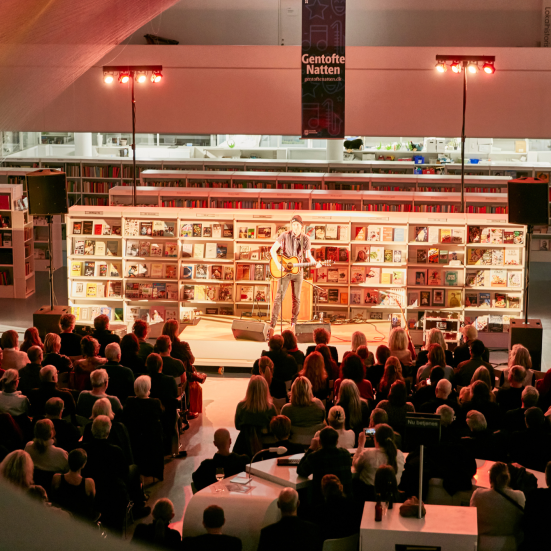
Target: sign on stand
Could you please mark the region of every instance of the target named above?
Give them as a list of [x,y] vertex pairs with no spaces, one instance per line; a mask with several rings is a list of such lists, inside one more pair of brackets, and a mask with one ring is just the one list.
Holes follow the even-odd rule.
[[345,98],[345,46],[346,0],[302,0],[302,45],[301,66],[302,122],[301,134],[303,138],[344,138]]

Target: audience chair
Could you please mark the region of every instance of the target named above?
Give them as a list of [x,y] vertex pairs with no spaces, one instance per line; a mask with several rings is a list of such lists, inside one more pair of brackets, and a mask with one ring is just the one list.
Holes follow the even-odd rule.
[[359,533],[343,538],[337,539],[333,539],[325,540],[324,542],[322,551],[358,551],[359,547]]

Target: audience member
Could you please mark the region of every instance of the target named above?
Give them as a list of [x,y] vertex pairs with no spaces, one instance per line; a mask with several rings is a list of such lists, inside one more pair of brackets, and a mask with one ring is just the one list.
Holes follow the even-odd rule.
[[261,531],[260,539],[258,547],[258,551],[280,551],[284,549],[287,551],[321,551],[322,547],[322,538],[316,525],[298,518],[297,511],[299,504],[299,497],[297,491],[291,488],[284,488],[280,493],[278,501],[278,506],[282,516],[281,520],[271,525],[264,527]]
[[306,356],[317,349],[317,345],[322,344],[328,346],[330,353],[332,359],[338,364],[338,352],[336,346],[330,346],[329,344],[331,336],[330,332],[323,328],[316,328],[313,333],[314,345],[310,345],[307,349]]
[[[383,409],[376,407],[371,411],[368,429],[372,429],[373,434],[366,434],[366,440],[364,446],[366,448],[375,448],[374,437],[374,430],[377,425],[382,424],[388,424],[388,416],[387,412]],[[397,449],[402,449],[402,436],[398,432],[394,431],[394,439]]]
[[217,469],[223,469],[225,478],[244,472],[250,459],[244,455],[239,455],[230,451],[232,441],[228,429],[222,428],[215,431],[213,443],[217,450],[212,459],[207,459],[202,462],[195,472],[193,472],[192,477],[196,490],[200,490],[216,482],[216,477]]
[[369,351],[368,347],[365,345],[361,345],[357,347],[356,353],[361,359],[364,366],[364,378],[367,369],[375,364],[375,361],[373,353]]
[[122,413],[122,420],[127,428],[129,434],[135,461],[142,476],[155,478],[163,481],[164,473],[164,447],[163,430],[161,422],[162,416],[162,405],[160,399],[150,397],[151,387],[151,378],[145,374],[135,379],[134,386],[135,397],[129,397]]
[[453,382],[455,386],[466,386],[470,384],[473,374],[478,367],[483,366],[488,369],[492,383],[492,389],[495,385],[495,378],[493,366],[482,358],[485,350],[486,350],[483,342],[476,339],[469,342],[469,350],[470,348],[471,359],[460,362],[454,370],[454,375]]
[[545,373],[544,378],[536,382],[536,387],[539,392],[539,400],[538,405],[542,411],[547,411],[551,406],[551,369]]
[[[471,386],[464,386],[466,387],[462,387],[459,393],[458,400],[458,404],[461,406],[467,402],[471,400],[472,397]],[[490,387],[487,384],[488,388]],[[475,383],[470,383],[473,384]]]
[[376,359],[376,363],[372,366],[366,369],[366,379],[370,381],[373,389],[378,389],[379,385],[384,373],[386,362],[390,356],[390,350],[387,346],[383,345],[378,345],[375,355]]
[[407,395],[406,386],[403,381],[397,380],[392,385],[387,400],[382,400],[377,407],[386,410],[388,417],[388,423],[392,428],[395,431],[403,435],[405,427],[406,417],[407,413],[414,413],[415,409],[412,403],[407,401]]
[[364,427],[368,426],[369,420],[369,407],[366,401],[360,397],[358,388],[353,381],[346,379],[340,385],[338,397],[336,405],[341,406],[345,413],[345,429],[354,431],[356,438]]
[[501,409],[504,414],[511,410],[519,408],[522,404],[522,393],[524,389],[524,381],[526,377],[526,371],[524,367],[515,365],[510,368],[508,374],[508,380],[509,386],[505,388],[500,388],[497,393],[496,400]]
[[77,391],[91,390],[90,377],[91,373],[97,369],[101,368],[108,360],[99,356],[100,344],[96,339],[90,336],[86,336],[81,339],[81,350],[83,358],[74,362],[74,386]]
[[391,356],[396,357],[405,368],[407,368],[408,374],[413,368],[413,362],[411,353],[408,347],[409,342],[407,334],[402,327],[396,327],[391,330],[389,338],[389,345]]
[[548,462],[545,469],[545,477],[547,488],[539,488],[531,492],[526,495],[526,505],[524,511],[524,517],[523,521],[525,538],[524,539],[524,549],[532,551],[548,551],[549,545],[549,537],[547,523],[551,517],[551,462]]
[[76,447],[81,435],[79,430],[70,422],[62,418],[64,407],[64,403],[62,399],[58,397],[53,397],[48,400],[45,405],[45,418],[51,420],[54,426],[55,432],[55,444],[66,451],[69,452]]
[[23,342],[20,347],[20,351],[23,352],[28,353],[28,351],[31,347],[36,346],[40,347],[42,351],[44,347],[37,328],[36,327],[32,327],[25,330]]
[[329,378],[325,369],[324,360],[322,354],[318,352],[313,352],[305,358],[302,370],[299,372],[299,376],[307,378],[311,382],[313,396],[323,402],[329,397],[331,390],[329,387]]
[[79,395],[76,409],[78,415],[86,419],[90,418],[93,406],[96,401],[102,398],[107,398],[111,403],[112,409],[115,414],[122,410],[122,406],[118,397],[106,393],[109,382],[109,377],[106,369],[97,369],[91,373],[90,378],[92,391],[84,390]]
[[501,426],[502,416],[499,406],[491,400],[491,392],[486,383],[479,380],[474,383],[471,387],[471,399],[461,405],[458,418],[465,419],[468,411],[475,410],[481,413],[485,417],[490,433],[498,430]]
[[386,361],[384,369],[384,373],[377,389],[377,400],[379,401],[387,399],[391,387],[394,382],[398,380],[405,382],[402,373],[402,367],[399,359],[394,356],[390,356]]
[[28,490],[33,483],[33,472],[34,466],[31,456],[25,451],[18,449],[10,453],[4,458],[0,464],[0,479],[22,490]]
[[[478,533],[479,537],[479,547],[482,551],[488,548],[484,545],[483,536],[489,536],[513,537],[517,545],[521,543],[523,535],[522,527],[523,511],[525,503],[525,495],[520,491],[509,488],[510,475],[506,464],[497,461],[490,469],[490,479],[491,489],[477,488],[471,498],[470,505],[477,508]],[[515,545],[502,548],[515,549]]]
[[454,398],[450,397],[452,392],[452,385],[450,381],[446,379],[440,379],[435,387],[435,398],[422,404],[418,412],[429,413],[435,413],[440,406],[445,405],[449,406],[456,413],[459,411],[459,406],[457,402]]
[[342,381],[348,379],[353,381],[358,388],[361,397],[368,402],[374,400],[374,395],[373,388],[369,380],[365,379],[365,373],[366,369],[360,357],[355,353],[352,352],[347,354],[341,365],[341,378],[335,381],[335,395],[338,395],[339,388]]
[[521,344],[514,344],[509,352],[508,367],[501,372],[500,379],[500,388],[507,388],[509,385],[508,375],[511,368],[516,365],[525,368],[525,378],[523,382],[523,386],[533,386],[535,381],[535,373],[532,369],[532,361],[528,349]]
[[110,321],[107,315],[101,314],[94,319],[94,330],[92,335],[98,342],[100,346],[99,352],[99,356],[105,357],[105,348],[108,344],[113,343],[120,344],[120,337],[110,331]]
[[28,349],[27,353],[30,363],[28,364],[19,371],[19,383],[18,387],[22,394],[27,396],[31,390],[40,386],[40,371],[42,367],[43,352],[41,347],[37,346],[33,346]]
[[162,370],[163,374],[174,378],[181,378],[183,375],[183,384],[185,384],[186,378],[185,371],[186,373],[185,367],[182,361],[176,358],[171,357],[172,343],[170,339],[167,335],[162,335],[157,338],[156,342],[155,349],[162,359]]
[[419,383],[429,378],[432,370],[435,367],[440,367],[443,369],[445,378],[451,381],[454,374],[453,368],[446,364],[446,359],[443,348],[438,342],[430,345],[428,352],[428,362],[424,365],[420,366],[417,372],[416,379],[416,383]]
[[313,474],[313,500],[315,501],[321,497],[321,483],[322,479],[325,475],[330,474],[337,476],[343,485],[346,494],[351,494],[351,489],[352,478],[351,469],[352,463],[350,452],[344,448],[337,447],[339,436],[338,432],[331,427],[324,427],[319,434],[319,438],[313,438],[309,448],[301,459],[297,469],[297,474],[306,478]]
[[528,408],[535,407],[537,406],[539,398],[539,392],[532,386],[526,386],[522,392],[521,399],[522,403],[520,408],[510,410],[505,414],[504,423],[504,429],[510,432],[518,431],[522,431],[526,429],[525,418],[525,413]]
[[60,335],[53,333],[48,333],[45,338],[44,343],[44,358],[42,362],[42,366],[53,365],[58,371],[58,373],[69,373],[72,369],[72,361],[66,356],[60,355],[61,343]]
[[[471,346],[474,341],[478,339],[478,332],[474,325],[468,325],[463,328],[463,336],[464,342],[454,349],[454,367],[458,367],[460,363],[467,361],[472,357]],[[482,343],[483,347],[479,357],[485,362],[489,362],[489,351]]]
[[128,397],[133,395],[134,375],[131,369],[120,364],[121,356],[120,344],[112,342],[105,347],[105,355],[108,361],[103,366],[109,377],[109,381],[110,393],[118,398],[122,405],[125,403]]
[[140,347],[138,339],[134,333],[128,333],[122,337],[120,345],[121,355],[120,363],[125,366],[131,369],[135,377],[144,374],[146,371],[145,364],[145,360],[138,355]]
[[470,432],[468,435],[463,437],[461,441],[462,446],[470,456],[476,459],[486,460],[490,460],[494,459],[494,452],[492,444],[492,434],[488,430],[487,422],[483,414],[474,410],[472,410],[467,413],[466,422]]
[[180,360],[184,364],[186,371],[188,383],[192,381],[203,383],[206,378],[206,374],[201,374],[196,371],[193,365],[195,361],[195,358],[188,343],[184,341],[180,341],[178,337],[179,329],[179,324],[177,320],[167,320],[163,327],[162,334],[168,336],[171,341],[171,355],[172,357]]
[[321,489],[322,499],[315,508],[312,518],[317,525],[323,540],[332,539],[340,539],[358,533],[361,517],[361,513],[353,501],[350,496],[345,495],[342,484],[338,477],[332,474],[326,474],[321,481]]
[[308,378],[299,375],[294,381],[291,388],[291,396],[290,403],[284,405],[281,410],[281,414],[286,416],[290,419],[292,427],[309,428],[319,428],[319,426],[325,424],[325,408],[322,402],[317,398],[313,396],[312,385]]
[[[491,376],[489,370],[484,366],[479,366],[475,371],[471,379],[470,384],[471,385],[476,381],[480,380],[487,384],[488,388],[492,388]],[[494,401],[495,394],[492,393],[492,401]]]
[[358,447],[353,459],[353,465],[359,477],[358,491],[363,500],[373,500],[374,496],[374,489],[375,473],[380,466],[386,464],[391,466],[395,471],[397,483],[399,484],[404,467],[404,456],[402,452],[397,449],[394,439],[394,432],[390,426],[386,424],[380,424],[375,427],[375,433],[374,438],[375,448],[365,448],[366,437],[365,432],[360,433],[358,441]]
[[73,361],[80,359],[82,355],[80,344],[82,337],[74,332],[76,321],[76,317],[72,314],[67,313],[61,316],[59,324],[61,332],[60,334],[61,346],[59,353],[68,357]]
[[9,369],[4,372],[0,381],[2,389],[0,393],[0,413],[8,413],[13,417],[17,417],[29,414],[30,406],[28,398],[19,391],[17,390],[19,382],[19,372],[15,369]]
[[270,358],[266,356],[262,356],[258,361],[258,367],[259,375],[263,377],[266,381],[270,389],[270,394],[272,394],[272,389],[276,394],[283,395],[286,391],[286,386],[283,381],[279,381],[276,383],[279,388],[273,390],[271,386],[273,383],[273,372],[274,366],[273,362]]
[[551,459],[551,436],[546,426],[544,413],[537,407],[530,407],[525,412],[525,421],[527,429],[523,431],[517,431],[511,435],[509,443],[509,455],[512,461],[520,464],[526,468],[543,472],[547,464]]
[[276,442],[270,443],[270,447],[283,447],[288,450],[282,454],[267,452],[258,455],[256,461],[264,460],[277,457],[281,457],[304,453],[304,445],[293,443],[289,441],[291,434],[291,422],[289,418],[284,415],[276,415],[270,422],[270,430]]
[[174,508],[172,502],[166,498],[161,498],[155,502],[152,513],[153,521],[151,524],[141,524],[137,525],[133,535],[132,542],[147,544],[158,549],[163,549],[176,551],[180,551],[181,547],[181,537],[178,531],[170,528],[169,525],[174,516]]
[[40,418],[44,416],[45,410],[45,405],[50,398],[54,397],[58,397],[62,399],[64,403],[64,410],[65,416],[70,416],[73,423],[76,423],[75,412],[76,414],[76,405],[72,393],[67,390],[61,389],[57,387],[58,379],[57,369],[53,366],[45,366],[39,371],[40,381],[40,386],[30,392],[29,399],[31,403],[31,413],[34,418]]
[[87,454],[85,450],[79,448],[71,451],[68,456],[68,471],[64,474],[58,473],[53,475],[52,484],[52,502],[62,509],[83,520],[95,520],[98,516],[94,509],[94,503],[96,492],[95,484],[93,478],[86,478],[82,477],[81,473],[87,462]]
[[294,332],[290,330],[284,330],[281,335],[284,341],[283,346],[284,350],[295,359],[298,368],[300,369],[303,364],[305,359],[305,355],[302,351],[298,349],[298,345],[296,336]]
[[27,354],[19,350],[18,343],[18,335],[16,331],[12,330],[8,330],[3,333],[0,341],[0,345],[2,349],[2,369],[6,370],[13,369],[19,370],[27,365],[29,361]]
[[150,330],[149,325],[146,321],[142,320],[136,320],[133,325],[132,329],[132,333],[138,338],[139,344],[139,350],[138,355],[144,363],[150,354],[154,352],[154,348],[151,344],[147,342],[147,338],[149,334]]
[[[344,410],[341,406],[333,406],[329,411],[327,417],[327,424],[338,432],[338,438],[337,447],[341,448],[350,449],[354,448],[356,437],[354,431],[345,429],[345,422],[346,418]],[[319,438],[320,430],[315,434],[315,438]]]
[[48,472],[66,472],[68,467],[67,459],[68,455],[66,451],[54,445],[54,441],[55,431],[53,422],[49,419],[38,420],[34,427],[34,439],[25,446],[25,450],[32,458],[35,469]]
[[439,344],[442,348],[445,354],[445,365],[453,367],[455,365],[452,352],[448,350],[442,332],[436,328],[431,328],[426,335],[426,340],[416,359],[415,366],[418,370],[422,366],[426,365],[429,361],[428,354],[431,344]]
[[443,379],[445,380],[443,367],[436,366],[431,369],[429,378],[422,381],[417,385],[415,392],[411,398],[411,402],[417,410],[425,403],[435,399],[436,395],[436,388],[439,382]]
[[203,525],[207,533],[199,536],[184,538],[182,548],[188,551],[242,551],[242,543],[240,539],[236,537],[223,534],[222,529],[225,523],[225,518],[223,509],[216,505],[211,505],[204,510],[203,515]]
[[269,432],[270,420],[278,414],[272,402],[268,386],[265,379],[259,375],[253,375],[249,381],[246,393],[245,399],[239,402],[236,409],[235,418],[235,428],[240,431],[233,448],[234,453],[245,454],[250,457],[262,449],[262,440]]
[[367,339],[364,333],[360,331],[355,331],[351,337],[351,351],[359,355],[358,351],[361,347],[365,347],[365,357],[362,359],[366,368],[374,365],[375,361],[373,353],[368,350],[367,343]]
[[330,381],[334,381],[339,378],[339,367],[337,363],[333,358],[331,354],[330,348],[325,344],[318,344],[315,349],[315,351],[321,353],[323,357],[324,361],[324,365]]

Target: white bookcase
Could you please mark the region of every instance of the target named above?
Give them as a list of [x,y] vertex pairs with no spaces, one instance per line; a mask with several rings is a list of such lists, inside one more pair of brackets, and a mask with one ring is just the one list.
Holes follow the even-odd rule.
[[[507,224],[505,215],[353,212],[305,211],[301,213],[307,227],[311,225],[313,253],[319,258],[335,260],[331,266],[312,271],[313,282],[321,288],[319,306],[327,315],[350,319],[376,320],[391,317],[409,325],[414,341],[422,343],[425,320],[450,321],[445,339],[456,342],[460,322],[475,322],[483,335],[491,329],[506,341],[509,318],[521,316],[523,304],[524,246],[526,228]],[[191,318],[195,310],[203,314],[236,315],[251,311],[253,304],[267,314],[269,299],[269,289],[267,252],[281,227],[287,225],[292,213],[281,210],[218,208],[174,208],[117,206],[101,208],[74,206],[67,217],[69,303],[81,323],[92,323],[93,317],[103,310],[114,320],[132,324],[136,316],[143,317],[152,323],[168,317]],[[229,190],[259,201],[258,190]],[[144,193],[162,193],[162,188],[140,190],[140,202]],[[402,306],[406,317],[402,320],[397,300]],[[78,254],[86,250],[95,254]],[[469,243],[469,235],[477,242]]]

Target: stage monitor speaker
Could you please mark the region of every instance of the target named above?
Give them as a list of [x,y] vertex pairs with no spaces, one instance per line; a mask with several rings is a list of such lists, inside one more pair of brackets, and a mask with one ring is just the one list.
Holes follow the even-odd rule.
[[529,319],[527,326],[524,322],[524,319],[510,319],[509,344],[509,351],[516,344],[520,344],[527,348],[530,353],[532,362],[532,367],[534,370],[541,371],[542,349],[542,344],[543,330],[541,320],[537,319]]
[[26,174],[27,179],[29,210],[30,215],[53,215],[68,214],[68,209],[66,182],[66,173],[58,171],[45,169],[32,172]]
[[321,328],[325,329],[331,335],[331,326],[329,323],[319,322],[315,322],[313,323],[307,323],[297,324],[295,327],[295,331],[297,342],[302,343],[313,343],[314,341],[313,333],[315,329]]
[[52,333],[59,334],[60,332],[59,322],[62,315],[70,313],[70,306],[55,306],[52,311],[49,306],[44,306],[33,313],[33,326],[37,328],[41,339],[44,339],[48,333]]
[[232,323],[232,331],[235,339],[240,340],[248,340],[262,342],[266,342],[269,328],[269,324],[265,322],[251,320],[235,319]]
[[549,225],[549,184],[539,179],[529,178],[512,180],[508,182],[508,222],[513,224],[532,225]]

